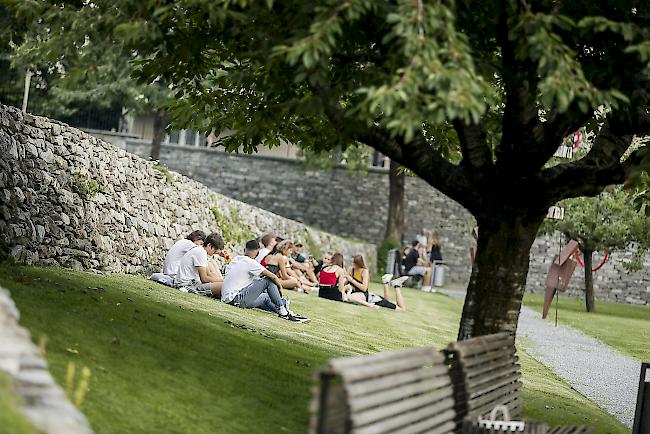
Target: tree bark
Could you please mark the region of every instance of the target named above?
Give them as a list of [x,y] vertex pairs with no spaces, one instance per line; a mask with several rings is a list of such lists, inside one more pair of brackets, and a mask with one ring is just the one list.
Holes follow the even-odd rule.
[[463,340],[478,336],[501,332],[507,332],[515,336],[529,265],[529,252],[544,216],[540,214],[533,217],[525,217],[525,210],[508,215],[489,213],[478,216],[479,236],[476,256],[467,290],[458,336],[458,340]]
[[593,282],[592,259],[593,251],[586,247],[583,252],[584,258],[585,285],[585,296],[586,308],[587,312],[594,312],[595,310],[594,295]]
[[386,225],[385,240],[394,241],[401,244],[404,230],[404,214],[405,210],[404,206],[405,186],[406,175],[403,171],[399,172],[400,165],[394,161],[390,159],[389,182],[389,199],[387,221]]
[[159,109],[154,116],[153,133],[153,137],[151,143],[150,158],[156,161],[160,159],[161,144],[164,136],[167,123],[167,114],[165,109]]

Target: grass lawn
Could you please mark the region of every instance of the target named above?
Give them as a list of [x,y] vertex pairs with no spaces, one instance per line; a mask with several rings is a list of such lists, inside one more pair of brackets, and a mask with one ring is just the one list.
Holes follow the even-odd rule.
[[[404,290],[409,312],[380,311],[323,300],[313,296],[291,293],[292,309],[314,318],[311,324],[290,324],[262,311],[237,309],[206,298],[182,293],[137,277],[118,275],[108,277],[56,268],[26,267],[0,264],[0,284],[9,289],[22,314],[21,322],[31,330],[35,340],[44,335],[48,336],[47,355],[54,377],[64,385],[68,363],[92,369],[89,390],[81,406],[97,433],[247,433],[251,432],[296,433],[306,432],[312,373],[329,357],[433,344],[440,348],[455,338],[461,307],[460,301],[443,295]],[[575,391],[522,351],[520,355],[524,374],[526,416],[555,424],[588,424],[599,427],[601,432],[623,433],[628,431],[612,417]]]
[[[650,307],[611,303],[596,301],[596,312],[586,313],[584,300],[560,295],[559,304],[558,323],[568,325],[596,338],[617,349],[621,352],[640,361],[650,361]],[[523,304],[541,313],[543,305],[543,295],[526,293]],[[555,321],[555,301],[549,313],[549,320]]]

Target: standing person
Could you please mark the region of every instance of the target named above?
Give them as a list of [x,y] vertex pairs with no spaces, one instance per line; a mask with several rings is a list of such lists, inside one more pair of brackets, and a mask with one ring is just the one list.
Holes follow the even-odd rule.
[[276,275],[265,268],[254,259],[259,255],[260,246],[258,240],[251,240],[245,244],[245,255],[237,256],[227,265],[225,278],[223,284],[221,296],[222,302],[241,308],[258,308],[276,313],[281,318],[292,322],[305,323],[311,319],[296,314],[288,310],[287,301],[280,296],[281,281]]
[[346,272],[344,268],[344,259],[342,253],[335,253],[331,258],[328,265],[323,268],[320,272],[319,279],[320,288],[319,289],[319,297],[337,301],[347,301],[348,297],[345,291],[346,280]]
[[185,239],[178,240],[169,250],[166,255],[163,268],[163,274],[175,279],[177,276],[181,260],[186,253],[191,249],[197,246],[202,246],[206,237],[205,233],[199,230],[195,230],[188,235]]
[[196,245],[186,253],[180,261],[175,287],[182,291],[212,297],[219,298],[221,294],[223,279],[217,274],[211,270],[208,258],[220,252],[224,247],[224,242],[220,235],[213,233],[206,237],[202,246]]
[[437,260],[438,262],[444,260],[441,253],[442,243],[439,236],[438,231],[432,230],[431,235],[429,242],[430,261],[433,265]]
[[431,276],[431,271],[429,266],[428,268],[426,259],[421,258],[416,247],[418,241],[414,241],[411,249],[409,250],[404,259],[404,263],[405,271],[408,276],[423,276],[423,283],[422,290],[429,293],[431,290],[430,282]]
[[[255,259],[257,262],[262,263],[266,257],[271,252],[278,242],[276,239],[276,235],[269,233],[261,237],[260,241],[262,245],[256,258]],[[261,265],[265,266],[265,263]]]

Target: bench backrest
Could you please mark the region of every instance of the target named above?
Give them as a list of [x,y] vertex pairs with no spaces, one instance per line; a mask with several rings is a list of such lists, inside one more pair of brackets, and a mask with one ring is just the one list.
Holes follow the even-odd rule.
[[310,432],[315,434],[334,433],[423,433],[452,433],[455,427],[455,417],[452,385],[444,355],[430,347],[421,348],[363,356],[332,359],[318,374],[318,383],[314,391]]
[[503,405],[507,406],[511,416],[515,419],[520,417],[522,408],[520,370],[513,337],[506,333],[499,333],[452,343],[445,350],[455,388],[455,396],[457,419],[458,425],[466,417],[474,418],[487,416],[496,405]]

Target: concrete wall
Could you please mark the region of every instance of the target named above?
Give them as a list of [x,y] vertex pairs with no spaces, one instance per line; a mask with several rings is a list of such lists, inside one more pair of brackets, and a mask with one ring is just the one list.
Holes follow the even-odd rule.
[[320,246],[322,250],[340,251],[349,258],[352,254],[363,254],[370,263],[374,262],[376,248],[373,244],[356,242],[329,234],[214,192],[196,181],[164,169],[77,129],[46,118],[23,114],[15,108],[0,105],[0,242],[10,249],[15,258],[26,263],[57,264],[79,269],[90,269],[117,272],[148,272],[160,269],[167,247],[194,229],[222,232],[234,253],[241,253],[243,241],[268,231]]

